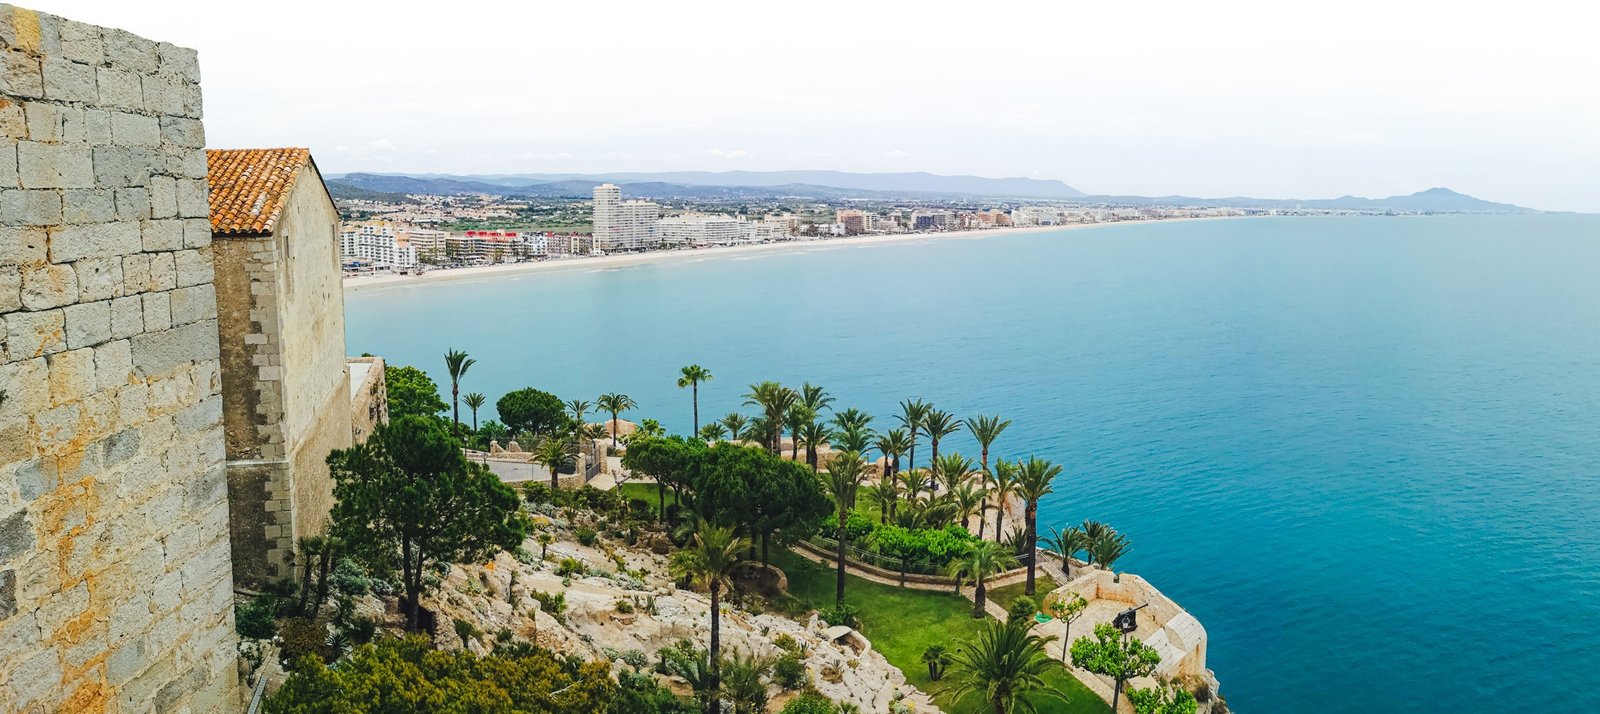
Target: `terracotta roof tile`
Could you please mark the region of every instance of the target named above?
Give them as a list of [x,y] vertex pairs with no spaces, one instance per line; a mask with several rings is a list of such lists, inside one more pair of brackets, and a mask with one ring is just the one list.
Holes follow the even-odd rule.
[[312,164],[309,148],[278,148],[267,149],[207,150],[210,218],[213,235],[267,235],[272,233],[301,169]]

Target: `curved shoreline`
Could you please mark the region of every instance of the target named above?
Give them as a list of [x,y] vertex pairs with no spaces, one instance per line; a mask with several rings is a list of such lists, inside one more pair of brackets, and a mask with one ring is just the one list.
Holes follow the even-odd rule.
[[433,270],[421,276],[387,274],[383,275],[348,277],[342,282],[347,293],[367,289],[444,283],[455,281],[557,270],[587,269],[594,270],[646,264],[804,250],[815,247],[833,247],[888,244],[923,240],[976,239],[1032,233],[1066,231],[1124,225],[1232,219],[1240,216],[1218,216],[1214,217],[1194,217],[1028,227],[1021,227],[830,238],[744,245],[653,251],[638,253],[570,258],[532,262]]

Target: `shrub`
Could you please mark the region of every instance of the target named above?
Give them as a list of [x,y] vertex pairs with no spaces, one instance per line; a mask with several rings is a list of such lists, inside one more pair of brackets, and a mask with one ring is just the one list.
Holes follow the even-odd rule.
[[575,533],[577,541],[584,546],[593,546],[597,538],[597,533],[595,529],[587,527],[578,527]]
[[277,599],[271,595],[259,594],[244,605],[236,607],[236,630],[240,636],[251,639],[270,639],[278,634],[278,627],[274,617],[277,606]]
[[[852,542],[861,540],[874,532],[879,524],[860,510],[856,509],[851,511],[846,521],[846,530],[848,537]],[[824,518],[819,531],[828,538],[836,538],[838,534],[838,514],[834,513]]]
[[1038,608],[1039,604],[1034,598],[1024,595],[1022,595],[1013,600],[1007,609],[1007,620],[1027,619],[1031,619],[1039,612]]
[[837,604],[819,612],[819,616],[830,625],[835,626],[842,625],[856,629],[860,628],[859,608],[848,604]]
[[559,562],[556,574],[564,578],[574,575],[585,575],[586,569],[582,562],[573,557],[566,557]]
[[376,634],[377,624],[371,617],[359,616],[351,619],[343,630],[344,634],[356,645],[370,643]]
[[780,714],[837,714],[838,709],[833,702],[820,694],[812,692],[802,695],[792,700],[782,709]]
[[798,690],[807,684],[807,672],[804,664],[796,654],[786,653],[777,659],[773,664],[772,675],[773,680],[781,687],[786,690]]
[[457,618],[453,622],[455,632],[465,646],[468,641],[479,637],[483,634],[475,625],[465,620]]
[[564,593],[546,593],[535,591],[530,594],[533,599],[540,603],[540,609],[554,616],[559,616],[563,614],[566,608],[566,602]]
[[620,660],[636,670],[639,670],[648,665],[649,659],[648,655],[641,650],[635,649],[631,649],[620,653]]
[[627,599],[618,599],[615,604],[615,608],[619,613],[626,614],[631,614],[634,610],[634,605],[632,601]]
[[534,505],[553,503],[554,493],[548,484],[536,481],[530,481],[523,484],[522,488],[525,501]]
[[298,617],[285,619],[280,632],[282,640],[280,651],[283,662],[293,668],[300,667],[302,658],[310,658],[320,663],[326,663],[332,659],[332,654],[329,650],[327,625],[324,620]]
[[773,644],[780,649],[789,654],[800,656],[803,652],[803,648],[800,643],[787,633],[781,633],[772,640]]

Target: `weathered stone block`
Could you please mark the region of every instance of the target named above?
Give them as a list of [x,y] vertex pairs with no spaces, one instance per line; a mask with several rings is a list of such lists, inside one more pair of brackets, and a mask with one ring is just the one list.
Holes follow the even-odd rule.
[[85,109],[83,113],[84,127],[84,140],[92,144],[107,144],[111,142],[110,112],[102,109]]
[[151,154],[146,150],[123,146],[94,146],[93,151],[93,164],[97,186],[116,188],[131,186],[144,186],[148,183],[151,172]]
[[110,306],[112,335],[114,339],[126,338],[144,331],[142,298],[136,295],[113,299]]
[[144,423],[149,418],[148,403],[148,385],[141,382],[135,382],[116,391],[116,399],[118,407],[117,421],[121,424],[130,426]]
[[12,313],[6,316],[5,324],[7,329],[7,350],[11,360],[26,359],[54,354],[66,349],[64,316],[60,309],[43,311]]
[[22,501],[26,504],[47,493],[54,491],[60,484],[55,458],[36,459],[23,463],[17,470],[16,478]]
[[142,84],[144,95],[145,109],[150,112],[163,115],[185,115],[185,83],[181,77],[159,73],[154,75],[149,75],[142,78]]
[[79,301],[88,302],[107,300],[124,295],[124,285],[120,259],[115,257],[106,258],[86,258],[73,263],[79,283]]
[[205,144],[205,135],[202,122],[192,119],[168,116],[163,116],[160,121],[163,140],[172,146],[192,149],[203,148]]
[[44,94],[43,76],[38,58],[22,52],[0,52],[0,93],[26,99],[42,98]]
[[34,534],[32,525],[25,510],[20,510],[0,518],[0,565],[10,564],[14,559],[32,549],[34,542]]
[[22,270],[22,284],[21,299],[24,307],[29,310],[45,310],[69,304],[76,301],[79,291],[75,271],[70,265],[47,264]]
[[148,254],[150,258],[149,264],[148,285],[148,290],[170,290],[176,287],[176,271],[174,258],[171,252],[165,253],[154,253]]
[[74,350],[85,347],[92,347],[111,340],[110,305],[109,299],[95,302],[83,303],[66,306],[63,310],[65,319],[66,337],[69,349]]
[[173,218],[178,212],[176,180],[169,176],[151,176],[148,187],[150,206],[150,217],[158,219]]
[[30,141],[19,143],[17,147],[19,181],[25,188],[91,188],[95,185],[91,148],[86,145],[66,144],[49,144]]
[[188,324],[209,318],[215,319],[217,312],[216,294],[213,284],[207,283],[170,291],[170,302],[173,326]]
[[170,298],[169,294],[164,292],[157,292],[143,294],[144,331],[149,332],[157,332],[169,329],[172,325],[171,321]]
[[181,47],[163,42],[158,44],[159,66],[159,71],[181,77],[185,82],[198,84],[201,80],[200,69],[196,51],[192,49]]
[[3,621],[15,615],[17,611],[16,604],[16,588],[15,571],[9,570],[0,570],[0,621]]
[[16,226],[46,226],[57,225],[62,222],[62,202],[60,192],[51,190],[0,190],[0,215],[6,216],[7,222]]
[[122,109],[140,109],[143,105],[142,89],[139,75],[116,67],[98,67],[97,72],[97,82],[99,97],[99,104],[106,107]]
[[163,374],[186,363],[217,359],[219,346],[216,320],[212,319],[172,328],[168,330],[137,335],[132,338],[132,350],[136,371],[145,376],[151,376]]
[[116,112],[111,115],[112,140],[115,145],[137,147],[157,147],[161,139],[159,121],[154,117],[124,112]]
[[156,43],[123,30],[111,28],[105,28],[102,35],[105,44],[106,58],[110,64],[124,67],[141,74],[155,73],[159,66],[159,59],[156,48]]
[[0,265],[0,314],[20,310],[22,306],[21,295],[21,286],[22,282],[20,268],[14,265],[10,266]]
[[56,405],[67,404],[81,400],[97,389],[94,349],[84,348],[57,353],[48,357],[50,391],[52,403]]
[[196,249],[178,251],[174,253],[174,260],[178,287],[184,287],[212,283],[214,279],[214,270],[211,256],[205,251]]
[[203,179],[184,179],[177,182],[179,215],[184,218],[209,218],[209,196],[207,182]]
[[0,138],[0,189],[14,189],[20,187],[19,178],[17,171],[17,141],[7,138]]
[[116,221],[134,221],[151,218],[151,203],[148,190],[140,187],[115,188]]
[[205,218],[186,219],[184,234],[186,248],[206,248],[210,246],[212,241],[212,235],[209,220]]
[[[22,265],[44,262],[47,254],[48,236],[46,229],[15,226],[0,226],[0,265]],[[4,197],[5,193],[0,193],[0,200]],[[0,206],[4,205],[4,201],[0,201]]]
[[113,191],[100,189],[69,189],[63,193],[63,220],[67,223],[97,223],[115,220],[116,216]]
[[147,252],[170,251],[183,249],[183,225],[181,221],[174,219],[166,220],[153,220],[145,222],[142,229],[143,243],[143,249]]
[[55,105],[39,102],[31,102],[23,105],[27,124],[27,139],[36,142],[54,143],[62,140],[65,132],[63,110]]
[[137,253],[143,248],[139,225],[122,222],[96,224],[66,225],[54,231],[50,241],[50,261],[57,263],[69,262],[89,257],[107,257]]
[[63,20],[60,25],[61,52],[63,57],[70,60],[92,65],[100,65],[104,60],[104,48],[99,27],[70,20]]
[[46,97],[53,100],[79,102],[92,102],[97,100],[95,69],[91,66],[64,59],[46,58],[42,63],[42,73]]

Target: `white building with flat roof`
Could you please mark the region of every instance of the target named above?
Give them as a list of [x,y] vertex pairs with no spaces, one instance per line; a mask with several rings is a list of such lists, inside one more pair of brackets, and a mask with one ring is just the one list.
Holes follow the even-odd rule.
[[607,183],[596,187],[593,192],[593,235],[596,250],[608,252],[638,250],[659,246],[658,224],[660,217],[660,207],[655,203],[635,200],[623,201],[619,186]]
[[340,232],[340,252],[342,260],[365,261],[374,265],[405,269],[415,267],[417,260],[416,249],[401,240],[395,227],[387,223],[357,223],[342,226]]
[[757,225],[741,218],[725,215],[688,214],[661,219],[658,224],[658,231],[661,241],[668,245],[728,245],[755,242],[757,234]]

